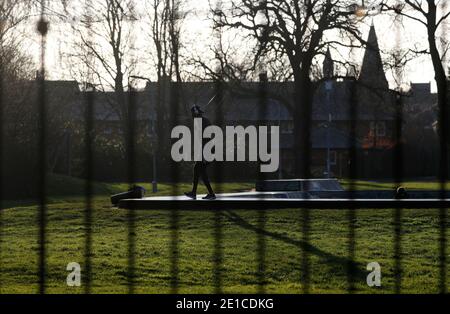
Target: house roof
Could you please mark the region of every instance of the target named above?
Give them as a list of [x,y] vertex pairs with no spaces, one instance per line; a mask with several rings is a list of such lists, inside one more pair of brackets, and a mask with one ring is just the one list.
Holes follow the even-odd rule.
[[375,26],[372,23],[369,33],[367,41],[367,47],[364,53],[364,55],[360,73],[358,80],[370,86],[375,88],[387,90],[389,86],[384,69],[378,42]]
[[[246,83],[246,93],[223,91],[223,102],[218,104],[218,99],[212,101],[208,107],[206,105],[216,93],[216,85],[211,82],[189,82],[182,84],[182,95],[178,110],[180,121],[190,118],[190,109],[192,105],[196,104],[202,107],[212,122],[219,120],[232,121],[287,121],[292,120],[292,115],[283,103],[276,99],[268,98],[265,113],[261,108],[258,93],[259,83],[254,82]],[[357,121],[390,120],[394,119],[394,94],[390,91],[384,91],[380,93],[361,86],[353,80],[331,80],[323,82],[316,88],[313,100],[312,117],[313,121],[328,121],[331,114],[332,121],[351,121],[351,109],[352,103],[356,103]],[[156,95],[156,83],[151,83],[147,89],[135,93],[135,99],[138,109],[138,118],[144,120],[155,119]],[[114,105],[115,94],[111,92],[103,93],[97,92],[94,97],[96,120],[116,121],[120,119]],[[411,97],[405,98],[405,102],[424,106],[434,101],[435,97],[426,87],[421,85],[412,85],[413,92]],[[268,82],[268,91],[276,91],[278,95],[292,99],[293,82],[280,83]],[[355,88],[356,96],[352,102],[353,84],[357,84]],[[170,110],[170,101],[167,101],[167,110]]]
[[[409,94],[404,98],[404,102],[408,111],[421,111],[424,109],[429,109],[433,105],[437,104],[437,94],[431,92],[431,83],[412,83],[411,86],[411,90]],[[424,108],[424,104],[429,104],[428,108]]]
[[[94,114],[96,121],[113,122],[120,121],[120,112],[121,112],[116,100],[116,94],[113,92],[94,92],[93,97]],[[130,101],[134,101],[136,108],[136,120],[150,120],[155,118],[154,106],[152,104],[151,95],[147,92],[134,92],[131,99],[129,93],[125,93],[125,101],[127,106]],[[83,104],[82,109],[87,103],[87,97],[85,92],[83,92],[80,101]],[[83,113],[80,109],[80,118]]]
[[352,138],[348,132],[345,132],[336,128],[330,127],[329,130],[326,128],[313,128],[311,136],[311,140],[313,148],[318,149],[326,149],[329,147],[333,149],[349,149],[355,144],[357,148],[360,148],[362,144],[357,138],[354,144]]
[[[49,81],[45,80],[45,102],[48,108],[52,110],[62,110],[59,112],[66,114],[75,114],[80,108],[79,104],[80,94],[79,84],[75,81]],[[21,80],[23,81],[10,82],[8,88],[12,89],[19,90],[18,96],[23,100],[37,101],[39,95],[40,85],[37,80]]]
[[[313,128],[311,132],[311,141],[313,149],[327,149],[328,147],[331,149],[350,149],[353,144],[352,139],[349,134],[343,131],[333,127],[329,129],[321,127],[323,128]],[[292,134],[280,134],[280,149],[288,149],[293,147],[294,145],[295,136]],[[355,144],[357,148],[363,147],[361,141],[357,140]]]

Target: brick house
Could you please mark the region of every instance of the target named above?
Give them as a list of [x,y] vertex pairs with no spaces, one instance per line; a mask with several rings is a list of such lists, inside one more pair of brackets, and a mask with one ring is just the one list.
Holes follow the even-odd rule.
[[[323,65],[323,78],[316,83],[313,102],[311,139],[312,149],[312,174],[317,177],[331,176],[336,177],[345,177],[349,175],[351,146],[356,145],[358,177],[390,177],[392,173],[392,158],[397,139],[395,132],[395,115],[396,95],[389,87],[378,46],[378,41],[374,25],[369,32],[368,42],[359,75],[354,75],[344,78],[335,78],[335,67],[330,51],[327,52]],[[267,82],[267,88],[271,96],[267,99],[265,109],[261,111],[261,101],[258,96],[260,82],[246,82],[238,89],[223,89],[221,104],[213,102],[206,110],[208,116],[215,125],[280,125],[281,139],[281,170],[277,177],[293,177],[294,139],[294,126],[291,114],[283,103],[283,99],[293,100],[293,82]],[[194,104],[205,105],[217,92],[217,85],[212,82],[186,82],[181,85],[181,99],[177,117],[166,117],[168,124],[187,124],[191,122],[189,108]],[[157,83],[149,82],[144,90],[137,92],[138,122],[151,138],[157,120],[155,109],[157,90]],[[108,99],[113,98],[113,93],[96,93],[96,117],[106,135],[116,136],[119,131],[119,116],[112,111]],[[405,112],[432,107],[436,98],[431,92],[430,84],[411,84],[411,94],[402,100],[405,106]],[[351,138],[352,108],[356,118],[355,139]],[[167,112],[171,112],[169,100],[166,105]],[[166,98],[170,100],[170,89],[168,89]]]

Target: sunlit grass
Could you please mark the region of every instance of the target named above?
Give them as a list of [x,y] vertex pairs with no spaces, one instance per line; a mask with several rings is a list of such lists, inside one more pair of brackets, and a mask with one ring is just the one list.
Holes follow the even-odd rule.
[[[304,223],[301,209],[267,211],[265,228],[260,229],[260,212],[248,210],[179,212],[178,228],[179,270],[179,293],[214,293],[215,221],[219,216],[223,234],[222,243],[223,261],[221,270],[222,290],[229,293],[253,293],[258,291],[258,268],[257,249],[258,237],[263,237],[266,244],[266,264],[265,283],[267,292],[278,293],[301,293],[304,283],[301,279],[302,271],[302,253],[305,249],[309,256],[311,277],[310,288],[311,293],[345,293],[347,288],[346,267],[348,263],[348,216],[346,210],[312,210],[310,218],[310,243],[303,243],[302,227]],[[97,188],[93,213],[93,248],[92,252],[93,274],[92,293],[127,293],[127,240],[128,228],[127,211],[110,207],[108,195],[128,188],[126,184],[99,184]],[[0,255],[0,288],[2,293],[37,293],[38,237],[37,207],[29,204],[19,205],[12,206],[2,212],[2,231]],[[394,226],[393,209],[377,210],[358,210],[356,222],[356,287],[358,293],[392,293],[394,289]],[[84,267],[84,242],[85,237],[84,218],[85,206],[82,195],[51,196],[52,203],[48,205],[47,247],[48,278],[48,293],[83,293],[83,288],[71,288],[66,286],[66,265],[71,262],[78,262]],[[403,274],[402,291],[406,293],[438,293],[439,273],[439,211],[428,209],[403,210],[402,248]],[[170,244],[174,231],[170,211],[136,211],[136,293],[171,293],[171,259]],[[366,284],[366,265],[371,262],[379,262],[382,268],[382,288],[369,288]],[[252,184],[223,184],[223,192],[238,191],[252,189]],[[159,195],[167,195],[174,191],[172,185],[161,184]],[[411,186],[434,187],[436,183],[422,184],[411,183]],[[181,191],[190,186],[184,183],[175,189]],[[362,189],[373,184],[358,183]],[[373,183],[379,188],[390,185]],[[74,189],[81,182],[72,181]]]
[[[310,257],[311,273],[311,293],[346,293],[346,279],[348,223],[345,210],[319,210],[311,212],[311,245],[303,245],[301,229],[303,222],[300,210],[267,211],[267,223],[263,230],[258,228],[258,211],[228,211],[220,212],[223,230],[223,251],[222,280],[224,292],[243,293],[256,292],[258,281],[257,238],[261,234],[266,242],[266,277],[267,291],[277,293],[298,293],[302,292],[301,269],[302,250],[306,249]],[[393,258],[394,239],[392,210],[361,210],[357,212],[356,229],[356,260],[357,264],[356,285],[359,293],[390,293],[394,291]],[[1,293],[33,293],[37,291],[37,263],[38,259],[36,207],[7,209],[3,214],[3,231],[1,256]],[[106,203],[96,203],[93,219],[93,293],[126,293],[127,287],[127,211],[112,208]],[[405,210],[403,221],[403,262],[404,270],[403,291],[410,293],[438,293],[439,256],[438,239],[438,210]],[[214,226],[215,212],[180,212],[178,225],[179,247],[179,292],[210,293],[214,291]],[[139,293],[167,293],[171,291],[170,252],[170,243],[173,232],[170,223],[170,211],[139,211],[136,218],[136,288]],[[73,203],[49,206],[48,244],[48,293],[82,293],[84,289],[67,287],[65,281],[67,274],[66,267],[69,262],[84,264],[83,250],[84,246],[83,204]],[[373,289],[366,286],[366,265],[374,260],[382,265],[382,288]]]
[[[355,190],[395,190],[398,186],[395,182],[389,182],[363,181],[357,180],[353,182]],[[400,185],[408,190],[441,190],[442,188],[441,183],[436,181],[406,181]],[[350,188],[351,184],[351,180],[340,180],[341,185],[345,188]],[[450,182],[445,183],[445,190],[450,190]]]

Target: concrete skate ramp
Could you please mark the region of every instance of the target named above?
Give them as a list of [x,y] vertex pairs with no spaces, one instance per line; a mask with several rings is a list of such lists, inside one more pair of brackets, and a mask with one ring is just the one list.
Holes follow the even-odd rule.
[[270,180],[260,181],[256,183],[256,191],[261,192],[299,192],[322,191],[342,191],[344,190],[340,184],[337,179],[295,179],[291,180]]
[[193,210],[218,210],[251,209],[255,210],[268,209],[304,208],[317,209],[341,209],[356,208],[360,209],[367,208],[373,209],[380,208],[450,208],[449,198],[450,194],[443,195],[438,191],[427,191],[423,190],[407,191],[406,198],[399,200],[395,199],[395,192],[387,190],[355,191],[345,191],[336,179],[314,179],[310,180],[289,180],[261,181],[256,184],[256,191],[252,191],[240,193],[233,193],[217,195],[217,200],[211,201],[201,200],[201,195],[196,201],[183,196],[149,197],[150,198],[120,200],[119,208],[132,209]]
[[341,209],[345,210],[350,208],[357,209],[402,208],[402,209],[413,208],[427,209],[432,208],[446,208],[450,207],[449,200],[409,199],[404,200],[382,199],[357,199],[353,200],[337,199],[299,199],[267,198],[233,197],[219,196],[216,201],[193,200],[182,197],[155,197],[140,199],[121,200],[119,203],[119,208],[134,210],[199,210],[203,211],[248,209],[252,210],[283,209]]

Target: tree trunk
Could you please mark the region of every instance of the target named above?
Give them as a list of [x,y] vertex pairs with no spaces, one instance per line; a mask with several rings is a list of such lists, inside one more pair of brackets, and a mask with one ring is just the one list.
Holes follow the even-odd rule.
[[312,125],[311,121],[312,117],[313,87],[308,74],[303,74],[296,79],[294,84],[295,88],[294,95],[294,143],[295,173],[298,178],[306,179],[311,178],[311,152],[312,148],[311,141],[311,129]]
[[[447,109],[447,92],[448,94],[447,85],[447,79],[444,68],[441,61],[440,55],[437,48],[433,38],[430,44],[430,51],[434,69],[435,73],[435,79],[437,84],[438,98],[438,106],[446,120],[448,120]],[[440,126],[440,130],[442,131],[447,128],[445,124]],[[450,139],[447,133],[444,133],[449,141]],[[440,121],[441,124],[446,121]]]
[[129,114],[127,106],[127,102],[125,98],[125,92],[123,84],[123,76],[122,74],[118,74],[115,81],[115,96],[119,111],[121,116],[120,118],[122,125],[123,139],[123,143],[124,147],[125,147],[128,140],[129,116]]
[[435,79],[437,84],[438,96],[438,105],[440,113],[439,116],[439,132],[441,152],[441,168],[439,172],[443,180],[446,180],[448,176],[448,148],[450,145],[450,139],[448,123],[450,123],[449,114],[448,116],[449,111],[447,105],[447,97],[448,90],[447,85],[447,79],[444,67],[442,62],[440,53],[436,43],[436,38],[435,38],[437,30],[436,24],[437,16],[437,9],[436,5],[431,5],[429,0],[428,30],[428,38],[430,49],[430,53],[435,73]]
[[167,108],[166,104],[167,94],[167,87],[168,81],[167,77],[159,77],[157,85],[157,92],[156,99],[157,97],[156,106],[156,139],[157,147],[156,147],[159,160],[157,161],[165,163],[166,157],[168,149],[167,123],[165,108]]

